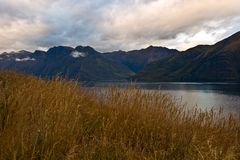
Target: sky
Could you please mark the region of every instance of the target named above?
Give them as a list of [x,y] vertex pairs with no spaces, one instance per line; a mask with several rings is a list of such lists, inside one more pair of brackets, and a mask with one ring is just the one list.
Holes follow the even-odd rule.
[[128,50],[145,48],[151,45],[158,46],[163,46],[180,50],[185,50],[200,44],[212,44],[231,35],[240,30],[240,4],[239,0],[0,0],[0,52],[9,51],[26,50],[33,51],[37,49],[46,50],[53,46],[65,45],[74,47],[80,45],[89,45],[100,51],[104,52],[118,50]]

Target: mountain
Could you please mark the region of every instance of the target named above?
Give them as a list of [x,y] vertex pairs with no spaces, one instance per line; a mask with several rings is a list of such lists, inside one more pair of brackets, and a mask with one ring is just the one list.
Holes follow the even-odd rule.
[[14,70],[23,72],[31,74],[42,77],[50,78],[56,76],[66,77],[72,79],[83,81],[112,81],[127,80],[127,78],[134,75],[145,67],[148,63],[162,59],[173,55],[174,54],[179,53],[175,50],[171,50],[166,48],[158,47],[149,47],[145,49],[126,52],[122,51],[107,53],[101,53],[89,46],[78,46],[74,48],[66,46],[59,46],[50,48],[47,52],[37,50],[32,53],[27,51],[23,51],[7,53],[0,54],[0,70]]
[[200,45],[182,52],[173,56],[162,59],[149,64],[140,72],[131,78],[137,81],[146,81],[150,82],[165,81],[181,81],[204,82],[224,82],[222,81],[240,82],[240,32],[239,32],[213,45]]
[[159,47],[149,46],[148,48],[139,50],[135,50],[127,52],[123,51],[119,51],[115,52],[107,53],[104,54],[105,57],[109,58],[117,63],[122,64],[126,66],[131,70],[136,73],[140,71],[148,64],[152,62],[154,62],[164,58],[170,57],[177,54],[178,52],[177,50],[165,48],[166,47]]
[[93,48],[89,46],[77,46],[76,48],[65,46],[52,47],[47,52],[37,50],[32,53],[24,50],[16,52],[4,53],[0,54],[0,70],[14,70],[23,72],[46,78],[51,78],[55,76],[64,77],[81,81],[124,81],[128,80],[152,82],[163,81],[180,81],[203,82],[240,82],[240,32],[239,32],[213,45],[201,45],[194,47],[182,52],[176,50],[163,47],[158,47],[150,46],[147,48],[139,50],[127,51],[117,51],[105,53],[98,52]]

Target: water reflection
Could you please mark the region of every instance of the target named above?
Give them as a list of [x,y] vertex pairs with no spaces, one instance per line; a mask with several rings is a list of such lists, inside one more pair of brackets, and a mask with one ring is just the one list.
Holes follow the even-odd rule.
[[120,87],[123,87],[127,85],[134,85],[138,87],[140,87],[147,90],[158,90],[162,92],[170,95],[174,97],[177,101],[182,103],[189,107],[196,106],[199,108],[204,109],[202,110],[213,108],[217,110],[221,107],[224,108],[225,112],[240,112],[240,84],[238,83],[136,83],[132,84],[126,83],[100,83],[95,85],[98,87],[104,87],[112,85]]

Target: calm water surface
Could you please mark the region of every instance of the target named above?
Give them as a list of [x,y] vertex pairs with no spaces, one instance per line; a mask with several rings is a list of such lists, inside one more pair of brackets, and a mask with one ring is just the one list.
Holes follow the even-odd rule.
[[[184,104],[189,107],[197,106],[198,107],[202,109],[208,109],[212,108],[217,109],[221,107],[223,107],[225,112],[240,112],[240,83],[135,83],[133,84],[137,86],[147,90],[158,90],[162,92],[170,95],[179,102]],[[128,83],[100,83],[95,85],[97,86],[95,87],[105,87],[113,85],[121,87],[123,87],[130,84]]]

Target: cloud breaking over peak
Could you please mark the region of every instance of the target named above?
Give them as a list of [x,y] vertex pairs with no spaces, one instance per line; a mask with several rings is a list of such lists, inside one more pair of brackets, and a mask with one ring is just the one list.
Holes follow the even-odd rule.
[[196,0],[120,0],[94,0],[96,1],[80,0],[0,0],[0,51],[19,50],[23,49],[32,50],[42,48],[47,48],[56,45],[68,45],[72,46],[83,45],[90,45],[101,51],[124,50],[136,49],[153,45],[164,46],[183,50],[198,44],[212,44],[240,30],[240,14],[239,10],[240,6],[239,0],[204,0],[200,1]]

